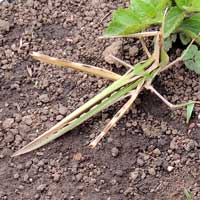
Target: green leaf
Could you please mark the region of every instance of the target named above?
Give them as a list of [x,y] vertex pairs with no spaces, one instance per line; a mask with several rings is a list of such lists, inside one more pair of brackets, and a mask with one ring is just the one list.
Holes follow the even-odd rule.
[[180,28],[183,32],[185,30],[183,29],[188,30],[196,34],[198,34],[200,31],[200,25],[199,27],[200,21],[200,14],[194,14],[196,15],[192,15],[191,17],[186,18],[183,22],[180,27]]
[[157,2],[156,0],[156,4],[157,5],[153,4],[158,7],[156,8],[159,10],[163,10],[167,7],[170,7],[172,2],[170,1],[172,0],[158,0]]
[[150,24],[156,24],[161,22],[163,17],[163,12],[167,5],[171,3],[171,0],[131,0],[130,7],[139,17],[143,22],[149,25]]
[[187,45],[191,40],[191,36],[190,38],[186,33],[182,32],[180,32],[179,35],[181,41],[183,45]]
[[[187,36],[193,39],[194,37],[195,39],[200,32],[200,14],[194,14],[196,15],[192,15],[192,16],[185,19],[180,26],[179,29],[180,32],[184,32]],[[200,39],[198,38],[197,37],[196,42],[199,44],[200,44]]]
[[166,52],[167,50],[167,52],[172,48],[172,44],[177,40],[177,34],[172,34],[164,40],[164,48]]
[[187,125],[188,124],[192,115],[192,114],[194,107],[195,104],[193,103],[189,103],[187,106],[186,120]]
[[131,7],[135,4],[140,4],[142,7],[142,4],[150,5],[150,6],[155,8],[157,11],[157,12],[161,10],[162,11],[166,8],[167,4],[171,4],[171,0],[131,0],[130,7]]
[[176,32],[177,27],[182,23],[185,16],[185,14],[182,10],[177,7],[172,7],[167,14],[165,22],[164,34],[164,38],[166,38],[170,36],[170,34]]
[[187,60],[185,61],[184,62],[185,66],[189,69],[193,71],[194,71],[195,66],[195,62],[192,60]]
[[189,192],[185,189],[184,192],[185,196],[187,199],[188,200],[192,200],[192,197]]
[[150,2],[151,1],[139,0],[131,0],[130,8],[132,9],[134,13],[137,13],[137,16],[141,19],[143,19],[143,24],[145,20],[145,23],[152,23],[149,21],[157,15],[157,13],[156,8],[154,4],[152,3],[155,3],[155,0]]
[[105,34],[106,36],[119,35],[123,35],[136,32],[145,28],[146,26],[134,13],[131,9],[123,9],[121,8],[114,12],[112,21],[111,22],[106,30]]
[[190,48],[185,50],[182,55],[183,55],[183,60],[186,67],[191,70],[197,72],[195,73],[200,74],[200,52],[197,47],[196,45],[191,45],[191,47]]
[[200,1],[198,0],[175,0],[176,3],[179,8],[187,11],[188,12],[195,12],[200,11]]
[[194,71],[198,74],[200,74],[200,51],[198,51],[195,56],[195,64]]
[[198,49],[196,45],[191,45],[189,49],[184,50],[183,53],[184,57],[183,55],[183,61],[190,60],[188,59],[193,59],[196,54],[198,51]]
[[152,24],[156,24],[161,23],[163,15],[163,11],[166,6],[172,0],[131,0],[130,7],[131,8],[121,8],[114,12],[112,19],[112,20],[108,26],[104,34],[105,36],[124,35],[130,34],[143,30]]

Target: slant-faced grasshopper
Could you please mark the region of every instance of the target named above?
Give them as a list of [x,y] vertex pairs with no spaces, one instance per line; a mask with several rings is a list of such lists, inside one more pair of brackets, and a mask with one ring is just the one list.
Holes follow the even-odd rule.
[[[179,108],[192,103],[200,103],[198,102],[190,102],[177,105],[174,105],[169,102],[160,94],[156,90],[152,85],[153,80],[158,74],[174,65],[177,62],[182,60],[183,55],[171,63],[168,64],[169,59],[163,47],[164,23],[165,16],[164,14],[162,26],[160,31],[145,32],[122,36],[117,37],[134,37],[140,39],[142,46],[148,57],[148,59],[133,66],[111,55],[113,59],[115,59],[122,64],[129,67],[129,70],[122,76],[107,70],[89,65],[80,64],[47,56],[39,53],[33,53],[32,56],[36,59],[49,64],[54,64],[60,66],[67,67],[93,75],[101,77],[113,81],[113,83],[91,99],[58,123],[50,129],[15,153],[12,156],[17,156],[32,151],[44,145],[66,133],[109,106],[125,98],[129,98],[122,108],[120,109],[94,141],[90,143],[90,147],[95,147],[98,143],[128,110],[134,102],[137,97],[143,89],[151,90],[156,95],[167,105],[171,108]],[[149,52],[142,37],[151,37],[155,37],[154,44],[154,51],[152,55]],[[195,38],[188,47],[194,42]]]

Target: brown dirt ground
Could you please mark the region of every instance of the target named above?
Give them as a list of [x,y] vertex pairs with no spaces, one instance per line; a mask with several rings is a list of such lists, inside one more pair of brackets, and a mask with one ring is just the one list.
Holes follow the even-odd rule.
[[[74,130],[53,142],[38,150],[16,158],[11,158],[10,155],[49,128],[64,116],[68,114],[107,85],[108,81],[89,76],[67,69],[59,68],[34,61],[29,54],[33,51],[40,51],[49,55],[95,65],[115,71],[123,72],[124,68],[118,69],[113,65],[106,64],[102,56],[102,52],[112,41],[98,40],[111,16],[108,14],[120,6],[125,6],[124,1],[102,0],[17,0],[11,3],[5,1],[0,4],[0,19],[8,22],[7,26],[0,26],[0,165],[0,199],[17,200],[41,199],[64,200],[122,200],[126,199],[137,200],[185,200],[183,193],[184,188],[191,192],[194,200],[200,200],[200,154],[199,149],[200,145],[199,122],[198,116],[200,108],[196,107],[195,114],[189,127],[185,123],[184,110],[172,112],[158,99],[153,95],[143,91],[132,110],[125,116],[95,150],[88,148],[89,141],[96,136],[108,120],[120,107],[122,103],[113,106],[89,120]],[[173,103],[184,101],[200,99],[200,78],[192,72],[188,72],[183,66],[179,65],[161,75],[155,82],[155,87]],[[134,40],[123,40],[123,52],[120,56],[128,61],[135,62],[142,57],[141,46]],[[136,55],[130,59],[131,47],[138,49]],[[179,54],[179,49],[175,52]]]

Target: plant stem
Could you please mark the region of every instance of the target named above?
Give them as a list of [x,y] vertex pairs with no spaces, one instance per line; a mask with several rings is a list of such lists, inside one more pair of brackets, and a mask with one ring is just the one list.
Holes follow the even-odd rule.
[[158,31],[152,31],[148,32],[144,32],[127,35],[123,35],[111,36],[105,36],[107,35],[99,37],[99,39],[114,38],[134,38],[149,37],[155,36],[160,32]]

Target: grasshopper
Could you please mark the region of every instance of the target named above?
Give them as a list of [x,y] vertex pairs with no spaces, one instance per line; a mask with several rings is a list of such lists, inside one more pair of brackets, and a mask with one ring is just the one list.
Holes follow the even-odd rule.
[[[105,69],[79,63],[76,63],[47,56],[37,52],[32,53],[32,56],[39,61],[64,67],[68,67],[78,71],[84,72],[88,74],[93,75],[113,81],[113,83],[91,99],[77,109],[54,126],[45,132],[37,138],[13,154],[12,156],[16,156],[30,152],[52,141],[73,129],[104,109],[117,102],[125,98],[129,98],[128,100],[110,121],[99,135],[90,143],[90,147],[94,148],[99,142],[129,109],[142,90],[145,89],[149,90],[159,97],[162,101],[172,109],[182,107],[194,103],[200,103],[198,102],[190,102],[177,105],[174,105],[167,101],[152,85],[153,80],[157,75],[171,67],[176,63],[182,60],[183,55],[171,63],[168,63],[169,59],[167,54],[164,49],[163,40],[164,30],[165,12],[163,19],[162,25],[159,31],[145,32],[122,36],[116,36],[119,37],[134,37],[139,39],[145,52],[149,58],[133,66],[112,55],[112,58],[129,68],[127,72],[123,75],[120,75]],[[143,39],[145,37],[154,37],[154,51],[151,55]],[[195,39],[194,38],[188,48],[193,43]]]

